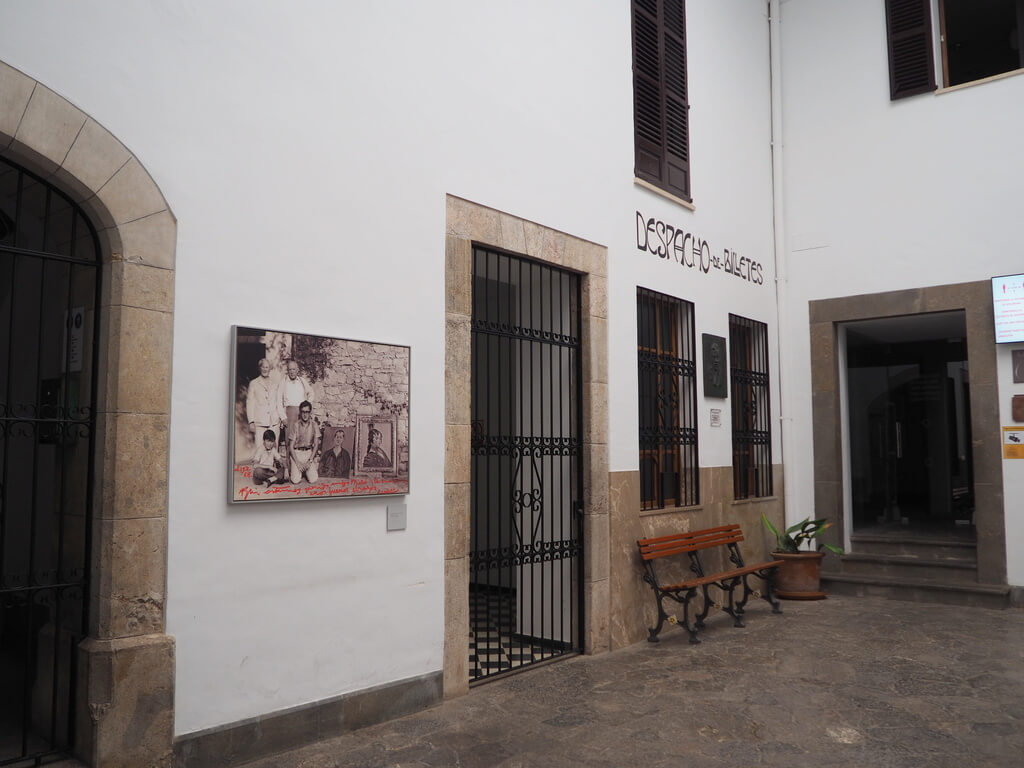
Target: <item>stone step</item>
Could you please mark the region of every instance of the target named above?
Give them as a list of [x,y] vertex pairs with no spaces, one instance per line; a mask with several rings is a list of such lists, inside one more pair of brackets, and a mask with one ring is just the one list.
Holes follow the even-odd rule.
[[1010,586],[976,583],[944,583],[934,580],[830,573],[822,575],[822,585],[826,592],[843,595],[884,597],[889,599],[987,608],[1001,610],[1010,606]]
[[900,536],[869,534],[852,534],[851,539],[851,552],[871,554],[912,555],[940,558],[974,558],[976,550],[975,541],[953,538],[926,536]]
[[921,557],[909,555],[869,554],[854,552],[840,556],[841,573],[852,575],[879,576],[894,576],[913,579],[933,579],[939,582],[950,581],[958,583],[977,581],[977,563],[972,550],[970,557],[950,558]]

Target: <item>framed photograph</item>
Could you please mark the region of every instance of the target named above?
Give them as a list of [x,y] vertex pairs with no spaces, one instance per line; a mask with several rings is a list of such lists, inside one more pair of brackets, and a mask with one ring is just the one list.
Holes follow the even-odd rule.
[[229,500],[233,503],[404,494],[409,491],[409,451],[410,347],[260,328],[232,326],[232,379]]

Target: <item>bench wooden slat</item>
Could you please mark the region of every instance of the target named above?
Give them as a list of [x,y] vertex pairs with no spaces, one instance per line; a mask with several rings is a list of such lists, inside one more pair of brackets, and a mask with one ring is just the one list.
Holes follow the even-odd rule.
[[742,531],[737,524],[693,532],[637,540],[641,557],[646,560],[740,542],[744,540]]
[[659,587],[664,591],[674,591],[692,588],[716,582],[723,581],[759,571],[765,569],[779,567],[784,561],[779,560],[769,561],[758,564],[697,578],[676,584]]
[[683,538],[652,544],[642,541],[638,542],[642,550],[653,554],[657,554],[669,550],[682,551],[696,549],[703,549],[744,540],[741,532],[726,534],[717,534],[713,537]]
[[689,532],[676,533],[658,537],[652,537],[641,539],[644,543],[656,544],[661,542],[683,538],[708,536],[714,534],[726,531],[741,531],[739,524],[730,524],[712,528]]
[[735,530],[706,535],[691,535],[671,537],[655,542],[648,540],[640,540],[641,546],[654,550],[672,546],[689,545],[705,547],[729,541],[738,537],[742,539],[742,531]]

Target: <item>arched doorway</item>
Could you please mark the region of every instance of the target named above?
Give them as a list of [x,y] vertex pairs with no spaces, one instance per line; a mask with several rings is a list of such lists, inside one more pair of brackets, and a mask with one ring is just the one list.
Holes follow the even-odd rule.
[[15,164],[0,158],[0,691],[0,762],[38,757],[70,748],[73,743],[77,645],[85,636],[92,463],[96,433],[97,313],[101,275],[97,234],[81,208],[53,186]]
[[[72,203],[95,227],[95,269],[103,286],[98,303],[93,300],[97,332],[92,394],[95,404],[87,473],[92,522],[88,530],[88,610],[84,616],[85,637],[76,647],[72,752],[90,766],[170,765],[173,760],[174,644],[165,627],[170,376],[176,223],[163,195],[144,167],[116,137],[66,99],[18,70],[0,62],[0,158],[28,171],[35,180]],[[37,400],[53,399],[53,393],[38,392]],[[0,687],[0,698],[8,697],[7,687]]]

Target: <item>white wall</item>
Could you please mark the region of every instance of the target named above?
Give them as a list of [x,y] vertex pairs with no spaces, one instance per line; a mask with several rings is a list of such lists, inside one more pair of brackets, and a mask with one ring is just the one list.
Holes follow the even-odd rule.
[[[1018,76],[954,91],[890,101],[884,3],[835,0],[784,0],[782,6],[782,95],[784,119],[784,201],[790,281],[790,327],[781,331],[789,344],[795,371],[786,381],[786,398],[795,417],[794,442],[811,445],[810,355],[807,316],[807,300],[970,281],[1021,271],[1018,202],[1024,192],[1024,157],[1019,148],[1024,112],[1024,77]],[[1011,501],[1006,508],[1010,583],[1024,584],[1024,569],[1014,564],[1024,552],[1024,530]],[[812,455],[792,452],[786,456],[799,487],[795,489],[799,505],[809,509],[813,501]],[[1004,462],[1005,499],[1018,498],[1024,487],[1024,462]],[[1000,348],[1000,406],[1007,424],[1010,394],[1008,352]]]
[[[1007,555],[1007,583],[1014,585],[1024,585],[1024,517],[1021,513],[1020,501],[1024,496],[1024,459],[1003,459],[1003,490]],[[1000,425],[1005,426],[1021,426],[1013,421],[1011,414],[1011,403],[1013,395],[1024,395],[1024,384],[1013,384],[1012,349],[1024,349],[1024,345],[1003,344],[997,347],[997,372],[999,384],[999,403]]]
[[[609,377],[611,470],[636,470],[638,463],[636,348],[636,289],[638,285],[695,303],[695,334],[698,351],[698,449],[700,466],[729,466],[732,462],[729,399],[703,398],[702,364],[699,359],[702,333],[727,337],[729,312],[767,323],[771,352],[773,422],[778,425],[778,371],[771,193],[769,54],[766,4],[754,0],[732,0],[728,2],[687,2],[688,75],[690,110],[691,189],[695,210],[691,211],[632,184],[632,136],[631,107],[616,108],[626,119],[613,145],[624,153],[605,182],[616,194],[608,209],[613,218],[606,243],[609,247],[609,340],[611,364]],[[763,282],[758,285],[712,267],[707,273],[637,249],[636,211],[706,240],[711,254],[722,258],[726,249],[763,265]],[[627,79],[621,101],[627,105],[631,98],[628,59],[620,68]],[[781,433],[773,431],[773,462],[781,463]],[[722,428],[709,428],[711,408],[722,408]]]
[[[168,632],[177,640],[176,733],[181,734],[442,668],[443,518],[444,194],[451,193],[609,246],[611,469],[637,469],[635,293],[638,284],[696,302],[696,332],[727,336],[729,311],[769,323],[773,371],[777,371],[772,250],[767,21],[759,0],[699,0],[688,3],[693,212],[633,185],[630,4],[611,0],[564,0],[335,3],[250,1],[117,3],[40,1],[6,10],[0,32],[3,58],[82,108],[128,146],[151,173],[178,219],[169,514]],[[411,345],[411,482],[407,531],[386,534],[384,499],[356,499],[234,507],[225,504],[229,333],[232,323]],[[706,239],[715,257],[727,249],[764,265],[762,286],[713,270],[706,274],[636,249],[637,210]],[[700,455],[705,467],[731,463],[728,401],[702,401]],[[709,407],[724,408],[722,429],[707,429]]]

